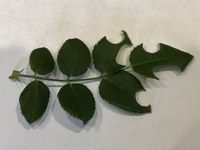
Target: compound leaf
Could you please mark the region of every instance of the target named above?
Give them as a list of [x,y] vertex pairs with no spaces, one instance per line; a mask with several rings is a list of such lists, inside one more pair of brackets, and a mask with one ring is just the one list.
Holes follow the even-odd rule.
[[101,73],[104,74],[104,73],[113,72],[119,70],[124,67],[124,66],[117,63],[116,61],[116,57],[121,47],[125,45],[132,45],[132,44],[126,32],[124,31],[123,30],[124,38],[120,43],[116,44],[111,43],[104,37],[94,46],[93,53],[94,65],[97,70]]
[[58,98],[61,105],[64,110],[74,117],[79,119],[83,121],[84,124],[86,124],[92,117],[95,111],[95,101],[91,92],[87,87],[81,84],[67,84],[61,88],[58,94]]
[[181,51],[177,49],[164,44],[160,44],[160,49],[158,52],[154,53],[149,53],[144,50],[143,45],[144,44],[142,44],[138,46],[131,52],[130,57],[130,62],[133,69],[136,72],[150,78],[154,78],[159,79],[154,75],[153,70],[156,68],[166,66],[174,66],[178,67],[182,71],[184,70],[193,57],[191,54]]
[[47,48],[43,47],[44,48],[40,48],[33,50],[30,56],[29,61],[31,69],[36,73],[42,75],[47,74],[53,71],[55,65],[54,60],[50,52]]
[[91,58],[89,49],[87,47],[81,40],[77,39],[68,39],[63,45],[59,51],[58,54],[57,60],[59,68],[63,74],[67,75],[68,77],[73,76],[77,76],[82,74],[86,72],[90,64]]
[[20,103],[21,111],[23,115],[29,124],[30,124],[38,120],[44,113],[47,107],[49,101],[49,97],[50,93],[48,88],[43,82],[35,80],[35,81],[32,82],[28,84],[22,92],[20,96]]
[[150,113],[151,111],[151,106],[141,106],[141,105],[137,103],[137,101],[135,97],[136,92],[143,90],[145,90],[144,89],[140,82],[131,74],[125,71],[122,71],[115,74],[111,75],[110,75],[104,78],[101,82],[99,86],[99,92],[102,98],[107,101],[107,102],[116,106],[120,108],[131,112],[138,113]]

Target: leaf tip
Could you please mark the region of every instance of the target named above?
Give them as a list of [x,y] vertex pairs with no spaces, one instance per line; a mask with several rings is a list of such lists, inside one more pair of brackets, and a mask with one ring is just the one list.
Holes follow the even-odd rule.
[[32,125],[35,121],[28,119],[25,118],[29,125]]
[[191,62],[194,58],[194,56],[190,54],[190,60]]
[[132,46],[133,45],[127,33],[123,30],[122,29],[123,36],[124,34],[124,38],[123,42],[124,42],[128,45]]
[[194,56],[188,53],[187,52],[188,58],[188,60],[183,67],[180,68],[180,70],[182,73],[185,69],[194,58]]
[[88,120],[81,120],[83,121],[83,125],[86,125],[88,122]]
[[153,113],[152,112],[152,110],[151,105],[147,105],[149,106],[143,106],[143,108],[138,112],[141,114]]
[[159,79],[158,77],[153,74],[155,73],[152,73],[145,75],[147,78],[151,78],[156,80],[160,80]]
[[147,108],[147,113],[152,113],[152,110],[151,105],[148,105]]
[[154,75],[154,79],[159,80],[159,78],[158,77]]

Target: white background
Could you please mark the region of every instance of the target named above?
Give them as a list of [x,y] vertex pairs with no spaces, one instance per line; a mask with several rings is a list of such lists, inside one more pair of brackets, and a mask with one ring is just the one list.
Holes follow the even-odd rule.
[[[0,7],[0,95],[0,150],[15,150],[19,149],[32,150],[53,150],[57,149],[62,150],[155,150],[199,150],[200,146],[200,59],[200,0],[142,0],[54,0],[0,0]],[[95,43],[105,35],[111,42],[119,42],[121,39],[121,30],[125,30],[128,33],[135,47],[143,42],[147,51],[151,52],[155,52],[158,43],[164,43],[190,53],[195,57],[183,73],[176,71],[163,71],[155,74],[161,79],[159,81],[150,79],[143,80],[143,84],[147,91],[138,93],[137,96],[138,102],[143,105],[152,104],[152,113],[147,115],[139,116],[127,113],[109,105],[101,99],[98,93],[98,82],[87,84],[94,94],[96,101],[96,110],[95,115],[91,121],[85,126],[65,113],[61,108],[56,97],[57,92],[60,88],[50,86],[51,94],[50,104],[46,113],[38,123],[31,126],[28,125],[20,112],[18,100],[21,91],[30,80],[22,80],[22,83],[10,81],[8,78],[13,69],[22,69],[26,67],[28,63],[28,56],[33,49],[44,46],[50,49],[55,57],[59,49],[64,41],[70,38],[79,38],[85,42],[91,51]],[[133,47],[124,50],[118,57],[121,64],[126,63],[127,57]]]

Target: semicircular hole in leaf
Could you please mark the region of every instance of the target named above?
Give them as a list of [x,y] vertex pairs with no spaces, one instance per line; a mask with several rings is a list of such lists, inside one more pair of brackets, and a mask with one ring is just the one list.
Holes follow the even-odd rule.
[[130,45],[131,46],[132,44],[126,32],[124,30],[123,32],[124,38],[120,43],[116,44],[114,44],[108,41],[106,37],[104,37],[95,45],[93,50],[92,53],[94,64],[95,68],[101,73],[103,74],[106,73],[117,71],[124,67],[124,66],[117,63],[116,61],[116,57],[118,53],[122,46],[126,45]]
[[142,43],[141,45],[140,45],[133,49],[133,51],[131,52],[129,60],[134,71],[138,73],[147,77],[152,78],[158,79],[154,74],[153,72],[156,68],[161,67],[170,66],[174,66],[180,68],[181,71],[183,71],[192,59],[193,57],[191,54],[184,52],[170,46],[164,44],[160,44],[160,50],[155,53],[150,53],[144,50],[143,45]]
[[139,104],[138,104],[135,96],[136,92],[143,90],[144,90],[143,86],[141,84],[133,75],[125,71],[122,71],[115,74],[111,75],[110,75],[104,78],[101,82],[99,86],[99,91],[100,95],[103,99],[109,103],[122,109],[128,111],[136,113],[142,113],[140,114],[146,113],[150,113],[151,111],[151,106],[142,106]]

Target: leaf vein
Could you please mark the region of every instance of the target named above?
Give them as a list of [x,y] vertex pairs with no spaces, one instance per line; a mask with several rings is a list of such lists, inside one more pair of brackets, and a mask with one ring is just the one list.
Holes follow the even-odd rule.
[[70,84],[69,84],[73,92],[78,103],[83,113],[84,117],[84,121],[85,121],[85,117],[86,117],[84,109],[83,109],[77,94],[72,85]]
[[137,63],[131,66],[133,67],[146,64],[151,63],[153,63],[167,60],[172,59],[180,58],[184,58],[186,56],[178,56],[174,57],[170,57],[157,59],[158,60],[153,60],[141,63]]

